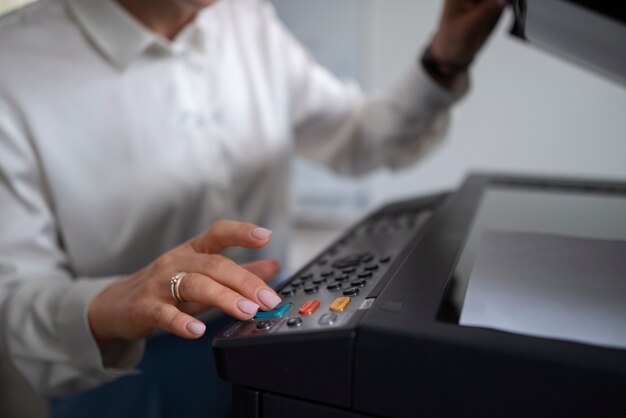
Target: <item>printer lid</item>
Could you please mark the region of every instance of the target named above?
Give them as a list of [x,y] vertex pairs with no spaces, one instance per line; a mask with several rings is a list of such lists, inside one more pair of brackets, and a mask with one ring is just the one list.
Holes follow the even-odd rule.
[[622,84],[626,84],[626,13],[623,8],[621,2],[581,0],[514,0],[513,5],[515,21],[510,33],[538,47],[589,69]]

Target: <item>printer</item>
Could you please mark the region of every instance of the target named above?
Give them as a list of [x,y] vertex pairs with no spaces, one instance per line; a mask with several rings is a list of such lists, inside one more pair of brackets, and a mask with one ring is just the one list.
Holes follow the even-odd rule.
[[[458,190],[389,204],[354,225],[277,289],[284,303],[247,321],[234,321],[212,340],[219,374],[233,385],[233,417],[316,417],[339,418],[376,417],[555,417],[626,417],[626,182],[516,176],[492,173],[472,173]],[[617,2],[546,0],[520,0],[513,3],[516,17],[512,33],[539,47],[550,50],[622,83],[626,82],[626,19]]]

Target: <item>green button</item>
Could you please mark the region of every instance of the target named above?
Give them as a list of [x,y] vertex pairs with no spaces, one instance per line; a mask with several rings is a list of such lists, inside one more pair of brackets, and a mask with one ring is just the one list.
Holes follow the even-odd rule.
[[289,304],[281,304],[271,310],[267,311],[258,311],[253,319],[267,319],[280,318],[291,308],[292,304],[288,303]]

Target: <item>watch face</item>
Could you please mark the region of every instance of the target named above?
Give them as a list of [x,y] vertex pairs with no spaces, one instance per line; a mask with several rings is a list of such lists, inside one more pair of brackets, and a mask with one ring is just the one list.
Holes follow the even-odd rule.
[[430,46],[425,49],[421,57],[421,64],[428,73],[438,78],[451,78],[467,70],[470,63],[464,65],[444,63],[438,61],[433,57]]

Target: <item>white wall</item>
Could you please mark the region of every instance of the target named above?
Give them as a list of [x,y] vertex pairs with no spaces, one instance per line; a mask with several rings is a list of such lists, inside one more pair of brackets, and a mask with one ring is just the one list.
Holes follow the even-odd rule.
[[[626,179],[626,86],[617,85],[508,36],[511,15],[507,15],[473,68],[471,93],[454,109],[452,127],[446,144],[416,166],[398,174],[380,173],[371,178],[373,204],[378,205],[385,201],[457,185],[470,169]],[[367,79],[373,88],[383,88],[390,85],[407,66],[412,65],[421,46],[430,36],[435,27],[442,1],[432,0],[372,0],[368,49]]]
[[[374,207],[386,201],[456,186],[468,172],[474,169],[539,174],[626,179],[626,86],[618,85],[511,37],[508,32],[512,15],[509,10],[501,21],[499,27],[473,67],[471,91],[453,111],[453,122],[446,144],[415,166],[398,173],[379,172],[369,178],[370,200]],[[435,29],[443,0],[361,0],[359,18],[365,20],[359,29],[364,40],[360,53],[349,51],[349,56],[364,62],[362,71],[351,69],[345,72],[345,63],[334,68],[331,57],[340,55],[348,49],[345,40],[338,40],[339,32],[325,29],[327,25],[336,29],[338,20],[343,20],[352,31],[347,31],[354,46],[354,17],[349,10],[355,7],[354,0],[312,3],[307,0],[274,0],[284,18],[321,59],[343,75],[352,72],[369,88],[380,89],[390,86],[415,60]],[[325,15],[333,19],[320,18]]]

